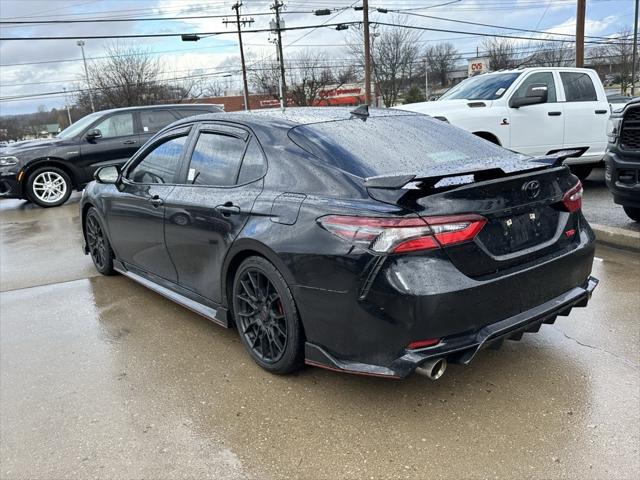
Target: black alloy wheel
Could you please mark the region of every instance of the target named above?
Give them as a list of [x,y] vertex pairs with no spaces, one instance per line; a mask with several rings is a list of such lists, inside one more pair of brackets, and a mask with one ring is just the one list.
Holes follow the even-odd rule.
[[270,262],[260,257],[250,257],[242,263],[236,275],[233,290],[233,308],[235,320],[242,342],[256,362],[262,367],[274,373],[289,373],[302,365],[302,333],[296,307],[289,289],[282,276]]
[[114,255],[108,240],[105,234],[95,209],[91,208],[87,214],[85,222],[85,233],[88,249],[96,269],[101,273],[105,275],[110,275],[114,274],[113,263]]

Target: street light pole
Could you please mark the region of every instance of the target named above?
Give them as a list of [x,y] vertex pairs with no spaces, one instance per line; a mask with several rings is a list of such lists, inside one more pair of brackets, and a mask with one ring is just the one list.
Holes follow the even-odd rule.
[[89,93],[91,108],[92,112],[95,112],[95,108],[92,90],[90,85],[87,66],[84,49],[85,42],[82,40],[78,40],[77,45],[81,48],[84,67],[85,75],[86,82]]

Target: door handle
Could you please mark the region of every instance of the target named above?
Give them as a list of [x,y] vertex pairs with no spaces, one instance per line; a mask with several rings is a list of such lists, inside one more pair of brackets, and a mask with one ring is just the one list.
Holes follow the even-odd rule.
[[607,114],[608,112],[608,110],[604,109],[602,110],[595,110],[595,114]]
[[226,202],[225,204],[216,206],[215,210],[220,213],[224,216],[227,217],[233,214],[239,214],[241,210],[238,206],[234,206],[232,202]]
[[156,208],[157,208],[163,205],[164,203],[164,201],[157,195],[156,195],[149,200],[152,205]]
[[561,116],[562,112],[558,111],[550,111],[549,113],[548,111],[548,116]]
[[128,145],[135,144],[136,142],[136,140],[130,139],[132,140],[127,140],[123,142],[123,144]]

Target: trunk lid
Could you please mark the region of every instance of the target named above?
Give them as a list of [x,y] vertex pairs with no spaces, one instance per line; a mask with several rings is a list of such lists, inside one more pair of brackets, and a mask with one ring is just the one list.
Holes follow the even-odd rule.
[[[446,252],[454,265],[466,275],[476,278],[498,275],[515,268],[521,268],[544,257],[572,249],[577,236],[577,218],[563,209],[562,199],[565,193],[577,183],[566,167],[547,168],[542,166],[537,170],[507,173],[498,169],[479,171],[454,177],[419,178],[409,184],[410,189],[393,189],[388,186],[374,186],[384,183],[383,179],[369,182],[368,191],[370,196],[377,200],[400,205],[424,217],[463,214],[479,214],[488,221],[473,241],[445,247]],[[457,186],[455,182],[469,182]]]

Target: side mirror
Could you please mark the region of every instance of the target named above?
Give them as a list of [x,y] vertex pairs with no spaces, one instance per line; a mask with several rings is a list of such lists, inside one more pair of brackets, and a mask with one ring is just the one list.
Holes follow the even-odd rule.
[[509,102],[509,106],[512,108],[518,108],[523,106],[546,103],[548,99],[548,85],[539,83],[537,84],[532,84],[528,86],[526,93],[524,97],[512,97]]
[[108,165],[100,168],[95,172],[94,176],[95,180],[99,183],[106,184],[116,184],[120,183],[121,179],[121,173],[119,167],[112,165]]
[[91,140],[95,140],[101,138],[102,138],[102,134],[100,130],[96,128],[97,129],[92,129],[87,132],[86,134],[86,138],[91,141]]

